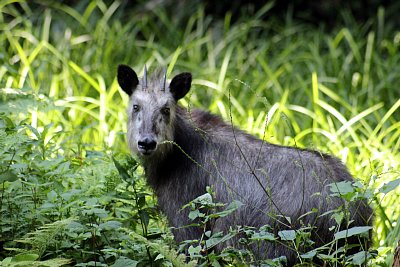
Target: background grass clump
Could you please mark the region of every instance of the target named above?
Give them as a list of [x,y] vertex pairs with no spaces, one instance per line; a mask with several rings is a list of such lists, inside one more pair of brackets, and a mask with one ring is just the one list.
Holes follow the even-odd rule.
[[[126,122],[125,107],[128,99],[117,85],[115,77],[118,64],[129,64],[140,74],[143,67],[168,66],[168,77],[183,70],[193,73],[193,90],[182,104],[208,109],[229,121],[231,111],[234,124],[273,143],[315,148],[338,156],[365,187],[376,215],[374,225],[374,247],[378,252],[373,265],[390,266],[394,248],[400,236],[399,180],[400,176],[400,33],[395,19],[397,6],[377,9],[369,19],[359,21],[346,9],[339,13],[334,27],[325,23],[313,24],[297,18],[289,11],[280,16],[273,13],[274,4],[267,4],[255,10],[244,9],[239,13],[226,12],[220,17],[211,16],[202,4],[180,5],[178,11],[170,6],[130,5],[126,2],[83,1],[71,6],[59,2],[29,3],[22,1],[0,1],[0,162],[0,206],[1,212],[0,259],[35,261],[55,260],[54,266],[70,259],[70,264],[81,266],[122,264],[122,266],[172,262],[175,254],[164,222],[155,209],[155,201],[143,181],[140,170],[129,156],[125,142]],[[179,259],[173,264],[184,264],[185,260]]]

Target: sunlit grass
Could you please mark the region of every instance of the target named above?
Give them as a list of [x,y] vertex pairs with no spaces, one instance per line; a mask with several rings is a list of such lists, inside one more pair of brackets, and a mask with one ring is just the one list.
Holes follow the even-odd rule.
[[[146,12],[133,9],[125,12],[125,7],[119,2],[107,5],[101,1],[93,1],[77,10],[59,3],[34,8],[21,1],[19,9],[5,1],[0,1],[0,38],[1,54],[0,80],[1,94],[0,110],[16,114],[28,114],[29,123],[38,128],[53,124],[50,131],[57,132],[58,145],[75,142],[92,144],[96,149],[109,148],[115,151],[127,151],[124,136],[126,125],[125,107],[128,100],[115,81],[116,67],[121,63],[132,65],[139,74],[146,63],[148,67],[168,65],[169,78],[181,71],[192,71],[194,79],[192,92],[182,103],[211,110],[229,121],[232,110],[234,124],[273,143],[314,148],[334,154],[343,160],[354,174],[374,192],[386,183],[399,177],[400,147],[400,95],[397,83],[400,79],[400,32],[390,31],[390,22],[386,21],[382,10],[366,25],[350,24],[331,31],[291,20],[261,19],[272,7],[268,4],[254,16],[233,22],[229,12],[221,22],[207,16],[201,6],[189,17],[183,12],[173,16],[160,7]],[[399,189],[372,201],[376,211],[376,245],[393,247],[400,226]],[[345,17],[346,22],[354,20]]]

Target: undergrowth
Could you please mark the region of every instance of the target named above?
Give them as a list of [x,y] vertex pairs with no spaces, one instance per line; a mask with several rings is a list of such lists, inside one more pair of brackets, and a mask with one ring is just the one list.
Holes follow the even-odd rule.
[[[371,262],[375,265],[390,266],[394,249],[400,235],[399,181],[400,143],[400,92],[396,83],[400,78],[400,34],[382,7],[375,16],[362,23],[357,22],[348,12],[343,12],[336,28],[327,30],[323,24],[316,26],[295,20],[288,11],[286,18],[278,18],[269,13],[272,3],[251,14],[245,14],[234,21],[228,11],[223,19],[216,19],[206,14],[201,4],[172,10],[162,7],[127,7],[125,2],[83,1],[73,7],[53,1],[45,3],[1,0],[0,5],[0,142],[0,197],[1,219],[0,255],[3,265],[18,266],[15,262],[31,261],[56,266],[67,263],[79,266],[131,266],[152,264],[188,264],[181,257],[175,258],[176,252],[164,221],[157,212],[152,194],[146,187],[134,160],[127,156],[125,104],[128,100],[115,81],[117,65],[123,63],[131,65],[140,73],[143,67],[167,66],[169,78],[174,72],[191,71],[194,77],[192,94],[183,102],[187,106],[202,107],[220,115],[229,122],[231,112],[233,124],[261,137],[265,135],[267,142],[315,148],[338,156],[367,188],[375,210],[374,247],[378,253]],[[31,239],[51,232],[50,238]]]

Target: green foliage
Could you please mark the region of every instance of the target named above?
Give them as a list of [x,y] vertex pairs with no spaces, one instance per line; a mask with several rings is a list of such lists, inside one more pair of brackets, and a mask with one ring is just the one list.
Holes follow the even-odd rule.
[[[341,266],[362,265],[377,257],[377,251],[372,249],[368,251],[359,251],[354,254],[349,254],[348,251],[356,246],[364,246],[360,238],[360,244],[348,244],[346,239],[357,237],[369,237],[372,227],[348,227],[342,231],[343,217],[330,227],[334,239],[329,243],[313,249],[315,243],[311,238],[312,225],[302,226],[296,229],[277,230],[268,225],[264,225],[258,229],[252,227],[242,226],[231,227],[228,232],[218,232],[219,229],[213,229],[218,219],[228,216],[235,216],[235,211],[243,205],[235,200],[229,205],[213,202],[214,194],[211,188],[207,188],[207,193],[189,202],[184,208],[191,208],[188,216],[193,222],[186,227],[199,227],[202,231],[201,240],[186,240],[180,245],[180,250],[186,251],[191,259],[197,261],[200,266],[244,265],[249,264],[255,265],[282,266],[286,265],[286,257],[282,255],[274,259],[257,260],[252,251],[255,244],[260,250],[263,245],[278,243],[287,247],[298,253],[299,266],[312,265],[314,260],[318,259],[331,266],[337,265]],[[366,198],[359,195],[359,189],[353,187],[352,191],[347,193],[348,198],[345,206],[340,209],[328,212],[322,216],[329,214],[334,219],[341,215],[350,202]],[[213,248],[221,245],[225,247],[221,253],[214,253]],[[337,191],[333,190],[332,196],[336,196]],[[332,189],[336,186],[332,184]]]
[[41,258],[49,245],[54,242],[54,238],[61,233],[65,226],[71,222],[71,219],[64,220],[58,221],[43,226],[38,230],[32,233],[28,233],[27,236],[19,240],[15,240],[15,242],[24,244],[29,247],[28,249],[20,248],[5,248],[19,253],[13,257],[6,258],[1,262],[2,266],[61,266],[68,264],[72,261],[71,260],[59,258],[54,258],[49,260],[41,261],[37,261],[37,259]]
[[200,240],[185,240],[181,245],[179,249],[183,251],[187,249],[190,259],[195,260],[202,266],[210,265],[213,266],[220,266],[220,262],[236,265],[241,264],[245,264],[245,259],[249,254],[249,252],[234,248],[228,248],[223,250],[219,255],[212,251],[215,247],[222,244],[243,233],[244,233],[244,229],[239,226],[235,229],[231,229],[228,233],[218,232],[214,232],[209,229],[209,226],[214,224],[216,220],[230,215],[243,205],[243,204],[238,201],[234,201],[228,205],[221,203],[216,203],[213,201],[214,197],[214,193],[211,188],[207,188],[207,193],[196,198],[183,207],[184,208],[190,209],[189,218],[194,222],[186,227],[197,227],[203,230],[202,236]]
[[[47,125],[41,132],[23,122],[15,124],[8,116],[2,114],[0,121],[0,137],[2,141],[0,149],[1,176],[0,199],[1,216],[0,221],[0,240],[3,248],[0,252],[0,257],[4,259],[1,265],[8,266],[60,266],[73,262],[76,266],[126,264],[133,266],[144,266],[143,259],[137,256],[141,252],[147,252],[150,260],[155,260],[160,252],[149,251],[147,243],[132,237],[139,234],[145,238],[158,238],[162,240],[161,235],[165,229],[154,206],[154,202],[139,175],[136,162],[125,154],[110,156],[106,153],[86,150],[84,154],[77,154],[72,147],[70,153],[57,147],[52,140],[45,142]],[[165,244],[158,247],[171,255],[175,252],[165,249]],[[163,262],[163,258],[159,257],[156,261]],[[177,261],[170,256],[164,258]]]
[[[52,0],[45,4],[0,0],[0,217],[0,257],[4,266],[39,265],[57,266],[65,264],[80,266],[111,266],[185,265],[184,256],[177,256],[164,221],[156,211],[155,200],[143,181],[140,167],[128,156],[124,136],[126,129],[125,105],[127,98],[117,85],[115,75],[118,63],[131,64],[139,74],[145,63],[150,67],[168,64],[168,78],[180,71],[191,71],[194,77],[192,94],[182,103],[190,108],[194,106],[211,110],[244,129],[271,142],[302,147],[314,147],[340,157],[360,181],[354,184],[339,183],[331,186],[332,193],[340,195],[349,201],[364,198],[370,199],[375,211],[374,246],[379,254],[369,251],[373,265],[390,266],[394,247],[400,236],[399,180],[400,146],[400,94],[396,84],[400,77],[400,32],[394,28],[393,19],[382,8],[365,23],[358,23],[345,9],[335,28],[327,30],[323,24],[315,26],[293,19],[289,13],[284,19],[276,18],[270,11],[272,5],[268,4],[250,15],[245,12],[235,20],[228,11],[222,21],[209,16],[200,3],[169,9],[162,5],[150,8],[145,4],[127,8],[127,2],[83,1],[73,7]],[[283,240],[297,247],[307,241],[308,229],[273,234],[269,227],[259,229],[238,228],[229,233],[207,233],[210,247],[241,232],[246,234],[250,242]],[[206,243],[192,244],[191,258],[205,262],[238,264],[248,257],[247,252],[227,249],[220,254],[201,254]],[[203,221],[229,215],[240,204],[236,202],[227,207],[220,204],[202,203],[191,202],[191,217]],[[332,261],[337,256],[317,250],[298,255],[305,259],[317,257]],[[347,263],[357,265],[366,257],[360,254],[347,259]],[[343,213],[331,212],[338,222],[343,219]],[[275,267],[281,259],[265,263]],[[351,235],[360,230],[349,228]],[[17,254],[24,250],[33,250],[26,254]],[[51,240],[38,233],[52,236]]]

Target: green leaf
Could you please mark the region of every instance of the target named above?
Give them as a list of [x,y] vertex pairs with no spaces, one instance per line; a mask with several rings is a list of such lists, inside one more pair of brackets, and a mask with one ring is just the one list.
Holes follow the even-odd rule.
[[367,232],[373,228],[369,226],[358,226],[356,227],[355,227],[337,232],[334,236],[336,240],[345,238],[366,233],[369,233]]
[[354,265],[358,265],[360,266],[369,259],[370,254],[366,251],[361,251],[355,254],[350,257],[351,261]]
[[38,259],[39,257],[39,255],[38,254],[30,253],[25,253],[27,254],[22,254],[16,255],[14,259],[19,262],[22,261],[34,261]]
[[262,240],[273,241],[275,240],[275,236],[271,233],[267,232],[261,232],[257,233],[254,233],[251,237],[252,240]]
[[164,255],[160,254],[158,254],[154,261],[160,260],[165,258]]
[[83,232],[87,230],[87,227],[80,223],[75,221],[70,222],[67,226],[66,224],[66,230],[67,228],[68,232]]
[[15,173],[10,170],[9,170],[5,172],[0,174],[0,183],[7,182],[5,181],[12,182],[17,181],[18,177]]
[[206,247],[209,249],[217,245],[218,244],[225,242],[232,239],[233,235],[232,233],[228,233],[225,235],[223,235],[223,232],[218,232],[214,234],[213,234],[210,238],[206,240]]
[[205,214],[200,212],[199,210],[192,210],[194,211],[190,211],[188,217],[192,220],[193,220],[200,217],[201,218],[205,216]]
[[48,193],[47,194],[47,199],[52,202],[55,202],[57,199],[57,193],[53,190],[52,190]]
[[192,256],[192,258],[195,257],[197,255],[199,255],[202,248],[199,246],[193,247],[192,245],[188,248],[188,252],[191,258]]
[[100,229],[110,230],[113,229],[118,229],[123,225],[120,222],[116,221],[107,221],[109,222],[101,223],[99,226]]
[[9,130],[14,129],[16,126],[12,120],[8,117],[6,115],[0,114],[0,117],[4,123],[4,125],[8,131]]
[[62,194],[61,193],[61,198],[66,201],[68,202],[69,201],[74,197],[78,197],[81,196],[82,190],[74,189],[73,189],[69,190],[69,191]]
[[149,224],[149,214],[144,210],[139,210],[139,215],[141,219],[143,225],[145,225],[146,229]]
[[41,140],[42,138],[42,136],[37,129],[32,126],[28,124],[26,124],[26,127],[30,129],[35,136],[36,136],[38,140]]
[[211,194],[207,193],[206,193],[202,195],[193,200],[193,202],[205,205],[208,204],[212,204],[213,202]]
[[319,254],[316,256],[321,259],[326,261],[330,261],[334,259],[334,256],[333,255]]
[[333,213],[331,217],[334,219],[338,226],[339,225],[342,223],[342,222],[344,218],[344,212],[337,212]]
[[400,184],[400,178],[397,179],[392,181],[391,181],[385,184],[380,188],[379,187],[379,192],[386,194],[390,192],[391,191],[395,190]]
[[131,179],[131,178],[126,169],[113,157],[112,157],[114,164],[117,169],[119,174],[124,181],[130,181]]
[[336,194],[343,195],[354,192],[354,189],[351,182],[347,181],[342,181],[340,182],[329,184],[331,192]]
[[234,201],[230,203],[226,209],[220,212],[216,213],[219,217],[224,217],[232,213],[238,209],[242,206],[243,206],[243,203],[239,201],[235,200]]
[[221,267],[220,263],[216,260],[213,260],[212,264],[210,265],[213,267]]
[[116,260],[115,263],[110,266],[111,267],[136,267],[138,263],[138,261],[132,260],[128,258],[122,256]]
[[272,230],[270,226],[268,225],[263,225],[263,226],[259,228],[259,232],[253,232],[251,235],[251,239],[254,240],[262,240],[273,241],[276,239],[274,234],[270,232]]
[[203,234],[207,237],[210,237],[212,233],[211,231],[207,231]]
[[288,241],[290,241],[295,240],[296,236],[296,232],[293,230],[281,230],[283,231],[279,231],[278,234],[280,236],[281,240]]
[[312,250],[308,252],[299,256],[302,258],[307,259],[311,259],[318,253],[314,250]]
[[0,266],[7,266],[12,262],[13,258],[11,257],[6,257],[8,258],[4,258],[0,263]]

